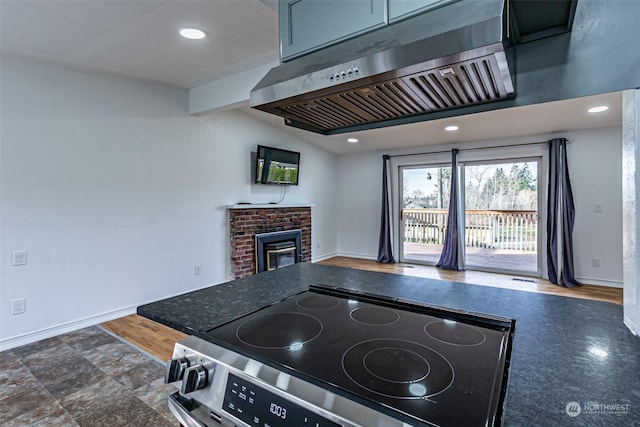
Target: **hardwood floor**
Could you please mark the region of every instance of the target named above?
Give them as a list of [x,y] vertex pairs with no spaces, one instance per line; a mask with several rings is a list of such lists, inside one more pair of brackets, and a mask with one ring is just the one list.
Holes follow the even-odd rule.
[[[537,278],[471,271],[459,272],[439,269],[423,265],[397,264],[379,264],[374,261],[343,257],[335,257],[318,263],[320,264],[396,274],[400,274],[486,286],[490,286],[523,291],[608,302],[622,305],[622,289],[589,285],[573,288],[566,288],[555,285],[543,279]],[[168,360],[172,355],[174,343],[188,336],[178,331],[137,315],[132,315],[101,324],[101,326],[150,354],[162,360]]]
[[165,361],[171,358],[175,343],[187,337],[188,335],[138,315],[134,314],[101,324],[102,327],[129,342],[135,346],[160,359]]
[[399,263],[393,264],[380,264],[374,261],[344,257],[335,257],[318,263],[322,264],[396,274],[400,274],[479,285],[562,296],[609,302],[622,305],[623,301],[623,289],[591,285],[585,285],[573,288],[567,288],[553,284],[546,280],[540,278],[473,271],[465,271],[461,272],[448,270],[443,270],[429,266]]

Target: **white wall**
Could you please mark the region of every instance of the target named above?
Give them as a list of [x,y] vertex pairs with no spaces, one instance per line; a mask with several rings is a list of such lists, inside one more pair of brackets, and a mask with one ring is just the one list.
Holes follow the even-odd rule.
[[375,152],[339,156],[338,161],[338,178],[339,186],[337,190],[338,222],[338,252],[342,256],[371,259],[377,259],[378,235],[380,224],[382,172],[382,153]]
[[[622,287],[622,197],[621,128],[614,128],[575,132],[566,132],[556,135],[537,135],[510,139],[459,144],[459,149],[546,141],[552,137],[564,137],[574,140],[569,144],[568,158],[576,208],[576,222],[574,232],[574,258],[576,276],[587,283]],[[340,255],[376,259],[377,251],[381,196],[382,162],[382,151],[363,154],[341,156],[338,160],[338,173],[340,184],[338,195],[338,250]],[[448,150],[453,146],[440,145],[408,150],[387,151],[386,154],[401,154]],[[600,258],[601,266],[597,268],[591,266],[593,257]],[[603,213],[594,212],[594,203],[603,204]]]
[[[574,252],[575,270],[578,280],[588,283],[621,287],[623,282],[622,175],[622,137],[621,128],[614,128],[571,133],[571,138],[576,139],[568,145],[567,154],[576,212],[574,235]],[[600,268],[592,267],[593,257],[600,258]],[[594,212],[594,204],[602,204],[603,212]]]
[[[284,203],[313,203],[313,258],[334,255],[337,247],[334,191],[336,184],[337,162],[335,156],[292,137],[243,113],[231,111],[197,118],[186,113],[188,92],[160,85],[76,71],[9,58],[1,58],[0,209],[0,350],[134,311],[137,305],[229,279],[227,205],[241,201],[260,202],[278,201],[281,188],[251,184],[250,155],[258,143],[301,151],[300,185],[289,190]],[[26,314],[9,315],[11,299],[26,298]],[[28,250],[28,265],[12,267],[12,251]],[[201,275],[194,276],[194,265],[202,266]]]

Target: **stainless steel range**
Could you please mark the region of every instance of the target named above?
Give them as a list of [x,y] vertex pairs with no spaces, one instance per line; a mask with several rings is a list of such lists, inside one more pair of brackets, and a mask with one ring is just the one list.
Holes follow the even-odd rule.
[[310,289],[176,344],[173,357],[168,363],[165,380],[180,389],[169,397],[169,408],[183,426],[333,427],[472,426],[500,425],[515,320],[449,309],[332,288],[312,286]]

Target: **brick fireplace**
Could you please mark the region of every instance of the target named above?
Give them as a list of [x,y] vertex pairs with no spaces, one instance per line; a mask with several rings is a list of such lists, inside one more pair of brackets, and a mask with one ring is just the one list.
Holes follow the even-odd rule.
[[231,272],[234,279],[245,277],[256,273],[256,235],[296,230],[300,230],[301,234],[300,241],[300,261],[305,262],[311,262],[311,206],[285,206],[279,207],[268,205],[235,205],[230,207],[230,232],[231,246],[230,250],[231,264]]

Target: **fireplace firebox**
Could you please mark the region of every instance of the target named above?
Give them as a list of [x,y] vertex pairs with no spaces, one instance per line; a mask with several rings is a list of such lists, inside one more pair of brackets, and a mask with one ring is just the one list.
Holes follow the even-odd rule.
[[301,230],[295,230],[258,234],[255,236],[256,244],[256,273],[272,270],[294,264],[302,261],[301,242]]
[[296,262],[296,247],[295,242],[289,241],[287,242],[281,242],[265,245],[266,270],[268,271],[293,264]]

